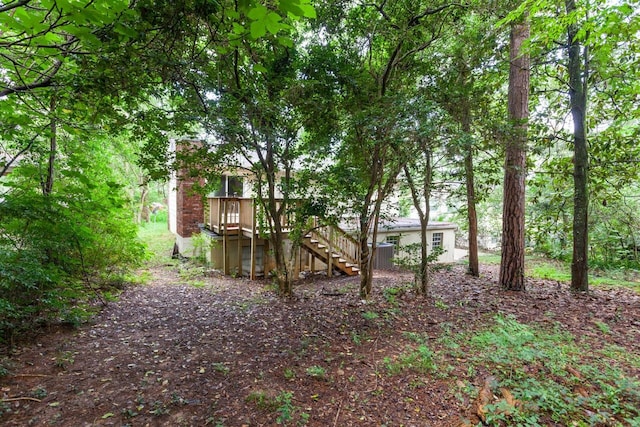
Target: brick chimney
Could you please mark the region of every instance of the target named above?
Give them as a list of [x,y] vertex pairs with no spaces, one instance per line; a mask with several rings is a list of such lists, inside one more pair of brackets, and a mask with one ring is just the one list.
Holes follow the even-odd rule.
[[[204,185],[203,178],[190,176],[188,169],[181,169],[177,172],[176,193],[176,234],[184,238],[188,238],[200,231],[198,225],[204,221],[204,204],[202,195],[198,194],[193,191],[193,187],[197,184]],[[176,142],[176,155],[187,154],[202,147],[202,141],[184,140]]]

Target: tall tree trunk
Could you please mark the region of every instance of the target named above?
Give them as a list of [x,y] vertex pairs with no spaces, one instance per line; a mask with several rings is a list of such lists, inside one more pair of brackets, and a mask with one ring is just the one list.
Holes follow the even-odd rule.
[[418,214],[421,229],[420,238],[421,236],[420,267],[416,275],[417,294],[427,295],[429,288],[429,259],[427,231],[430,213],[430,201],[432,188],[433,168],[432,155],[431,150],[426,141],[420,141],[420,151],[419,155],[423,156],[424,166],[421,187],[419,189],[413,178],[410,166],[404,165],[405,178],[410,189],[414,206]]
[[[567,40],[570,104],[574,128],[574,206],[573,229],[573,255],[571,269],[571,290],[584,292],[588,291],[588,184],[588,153],[586,129],[587,88],[588,72],[586,46],[583,53],[581,44],[576,38],[579,27],[575,24],[569,24]],[[576,12],[575,0],[566,0],[566,11],[568,15]]]
[[524,22],[513,24],[511,28],[510,47],[510,67],[508,100],[509,118],[514,127],[506,145],[505,176],[504,180],[503,213],[502,248],[499,282],[503,289],[520,291],[525,289],[524,272],[525,264],[524,247],[526,152],[529,86],[529,56],[521,52],[522,43],[529,37],[529,26],[526,17]]
[[478,224],[476,206],[475,183],[473,154],[474,148],[471,132],[472,117],[469,88],[473,86],[473,80],[467,58],[460,52],[456,58],[457,66],[457,84],[459,88],[466,88],[459,97],[454,98],[452,102],[446,107],[449,112],[458,121],[465,136],[465,143],[462,150],[464,157],[465,179],[465,184],[467,196],[468,226],[468,253],[469,259],[468,274],[479,278],[478,240]]
[[138,216],[137,221],[139,225],[143,222],[148,223],[150,219],[150,213],[148,200],[149,188],[148,184],[150,179],[146,176],[143,176],[142,181],[140,185],[141,190],[140,199],[140,204]]
[[[475,277],[479,277],[478,240],[478,230],[476,206],[475,187],[473,156],[473,147],[471,143],[467,145],[464,159],[465,169],[465,180],[467,196],[468,226],[468,254],[469,258],[468,273]],[[465,102],[462,117],[462,130],[469,135],[471,131],[471,116],[468,102]]]

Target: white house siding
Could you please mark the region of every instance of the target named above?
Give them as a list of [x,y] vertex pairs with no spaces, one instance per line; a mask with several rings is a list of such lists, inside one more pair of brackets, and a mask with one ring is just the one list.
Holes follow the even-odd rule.
[[[408,245],[421,243],[421,229],[418,220],[406,218],[396,218],[395,220],[384,223],[379,229],[377,240],[380,243],[385,243],[395,236],[399,237],[400,254],[402,254],[402,247]],[[434,233],[442,233],[442,246],[445,252],[439,256],[437,262],[444,263],[453,263],[455,260],[455,232],[457,228],[455,224],[439,222],[429,222],[427,229],[427,241],[430,253],[432,247],[433,237]]]

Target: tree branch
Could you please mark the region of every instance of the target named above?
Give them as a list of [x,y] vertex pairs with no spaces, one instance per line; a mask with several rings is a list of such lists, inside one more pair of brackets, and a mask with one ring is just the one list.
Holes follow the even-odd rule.
[[24,6],[31,2],[33,0],[20,0],[11,4],[13,3],[10,3],[1,7],[0,8],[0,13],[6,12],[15,9],[19,7]]
[[1,91],[0,92],[0,97],[10,95],[14,93],[27,91],[43,87],[50,87],[53,83],[53,78],[62,66],[62,61],[56,60],[53,65],[47,73],[47,76],[41,80],[21,86],[13,87],[9,87]]

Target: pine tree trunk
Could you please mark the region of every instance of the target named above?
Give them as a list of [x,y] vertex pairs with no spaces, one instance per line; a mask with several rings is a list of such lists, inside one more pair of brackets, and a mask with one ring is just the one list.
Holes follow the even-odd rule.
[[502,248],[499,282],[503,289],[520,291],[525,289],[524,272],[525,265],[524,246],[526,153],[529,85],[529,56],[521,52],[521,46],[529,35],[529,27],[526,21],[522,23],[513,24],[511,28],[510,47],[510,67],[508,103],[509,118],[513,125],[513,133],[509,136],[506,146],[505,175],[504,182]]
[[[568,30],[568,63],[570,104],[574,127],[574,206],[573,229],[573,255],[571,269],[571,290],[583,292],[588,291],[588,204],[589,200],[588,187],[588,153],[586,133],[586,83],[588,76],[588,71],[584,65],[586,54],[583,54],[581,44],[576,38],[578,27],[572,23]],[[566,0],[566,11],[569,15],[576,10],[575,0]]]

